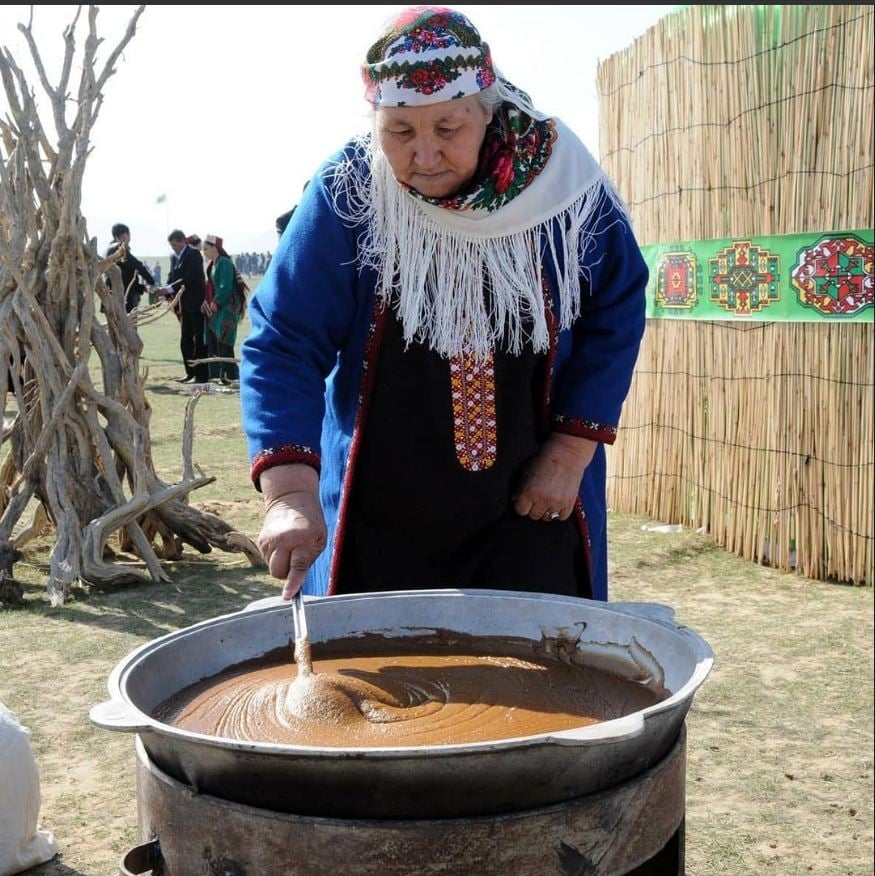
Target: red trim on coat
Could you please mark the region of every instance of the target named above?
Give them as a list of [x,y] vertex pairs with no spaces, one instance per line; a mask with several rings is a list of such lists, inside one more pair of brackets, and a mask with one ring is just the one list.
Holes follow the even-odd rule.
[[[558,346],[559,333],[552,305],[552,297],[547,279],[544,277],[542,283],[545,314],[549,338],[549,345],[546,357],[545,378],[542,393],[542,426],[546,435],[552,430],[563,432],[563,428],[557,428],[557,421],[554,416],[551,423],[550,403]],[[591,543],[588,525],[579,495],[572,512],[580,532],[586,566],[585,570],[591,597],[593,592],[593,572]]]
[[348,453],[348,459],[339,501],[335,526],[335,533],[329,570],[327,595],[335,595],[335,583],[338,576],[346,523],[346,506],[348,502],[356,464],[375,380],[377,359],[390,308],[378,296],[375,302],[364,358],[364,369],[353,433]]
[[309,465],[319,472],[321,467],[321,458],[319,453],[306,445],[290,444],[285,444],[261,450],[253,459],[250,471],[250,478],[257,491],[261,493],[260,480],[260,475],[266,470],[275,466],[293,464],[304,464]]
[[589,594],[589,598],[593,598],[592,570],[593,566],[591,542],[588,525],[579,496],[575,503],[575,507],[573,513],[579,529],[584,550],[585,560],[588,572]]
[[544,385],[542,391],[542,420],[541,425],[544,435],[548,434],[550,430],[550,405],[552,394],[552,387],[558,344],[558,330],[552,304],[552,297],[547,279],[545,276],[542,280],[542,296],[549,341],[548,350],[546,354]]
[[553,419],[553,431],[580,437],[610,445],[615,442],[617,435],[616,427],[557,414]]

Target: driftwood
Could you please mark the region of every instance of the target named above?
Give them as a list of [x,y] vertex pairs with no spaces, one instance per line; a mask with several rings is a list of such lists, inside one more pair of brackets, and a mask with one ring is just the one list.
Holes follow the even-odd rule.
[[[264,562],[254,543],[219,517],[190,507],[189,494],[214,479],[195,475],[191,454],[196,395],[187,406],[183,431],[183,480],[165,484],[154,471],[149,430],[150,412],[139,361],[142,345],[134,323],[160,317],[173,303],[130,316],[124,312],[123,297],[110,292],[102,277],[109,275],[116,290],[122,286],[116,258],[102,259],[81,215],[82,182],[92,129],[103,100],[102,92],[145,7],[137,7],[121,40],[98,71],[97,7],[89,6],[79,82],[70,80],[76,51],[75,31],[83,6],[63,34],[65,53],[58,84],[50,84],[29,24],[20,24],[57,133],[57,144],[51,143],[38,112],[32,87],[9,51],[0,47],[0,75],[8,101],[8,115],[0,121],[0,492],[0,583],[12,600],[21,595],[12,573],[26,541],[50,527],[55,535],[46,587],[51,604],[63,604],[74,584],[116,585],[168,579],[159,559],[179,559],[185,543],[205,554],[214,547],[244,554],[254,566]],[[139,555],[144,571],[114,561],[115,555],[106,542],[115,535],[122,549]],[[32,507],[38,508],[29,527],[17,526]],[[95,312],[101,304],[105,323]]]

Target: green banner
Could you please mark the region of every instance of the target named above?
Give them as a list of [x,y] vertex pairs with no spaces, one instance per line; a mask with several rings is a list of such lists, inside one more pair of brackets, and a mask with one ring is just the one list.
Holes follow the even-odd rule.
[[875,322],[875,273],[873,267],[873,228],[858,230],[742,238],[731,238],[641,246],[651,274],[647,294],[647,318],[812,322],[832,321]]

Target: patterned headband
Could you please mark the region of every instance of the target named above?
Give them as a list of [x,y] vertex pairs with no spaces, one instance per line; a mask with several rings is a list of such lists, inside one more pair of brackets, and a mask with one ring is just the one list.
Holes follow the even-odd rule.
[[477,93],[496,81],[489,48],[471,22],[462,14],[446,7],[418,6],[404,10],[391,21],[382,35],[368,50],[361,72],[365,87],[365,98],[375,107],[420,106],[465,97]]

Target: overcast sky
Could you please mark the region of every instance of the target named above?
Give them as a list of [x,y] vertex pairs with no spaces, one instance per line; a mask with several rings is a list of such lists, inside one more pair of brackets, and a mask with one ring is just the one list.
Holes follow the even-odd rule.
[[[132,228],[132,251],[140,257],[168,255],[167,233],[176,226],[189,233],[221,235],[229,252],[273,250],[276,242],[275,218],[296,203],[304,183],[321,161],[367,124],[359,64],[387,17],[403,5],[331,6],[228,6],[148,5],[107,89],[94,132],[84,182],[82,211],[102,253],[109,241],[111,224],[120,220]],[[468,15],[492,50],[494,63],[510,81],[529,92],[538,107],[564,119],[598,157],[598,102],[595,79],[598,63],[621,51],[676,6],[528,5],[461,5],[454,7]],[[34,6],[35,37],[52,81],[56,82],[63,49],[62,34],[75,15],[75,5]],[[8,5],[0,9],[0,46],[10,50],[45,105],[17,24],[28,20],[30,6]],[[117,44],[136,6],[100,6],[98,33],[104,40],[98,55],[102,60]],[[84,8],[76,32],[80,50],[88,28]],[[0,109],[7,111],[6,91],[0,91]]]

